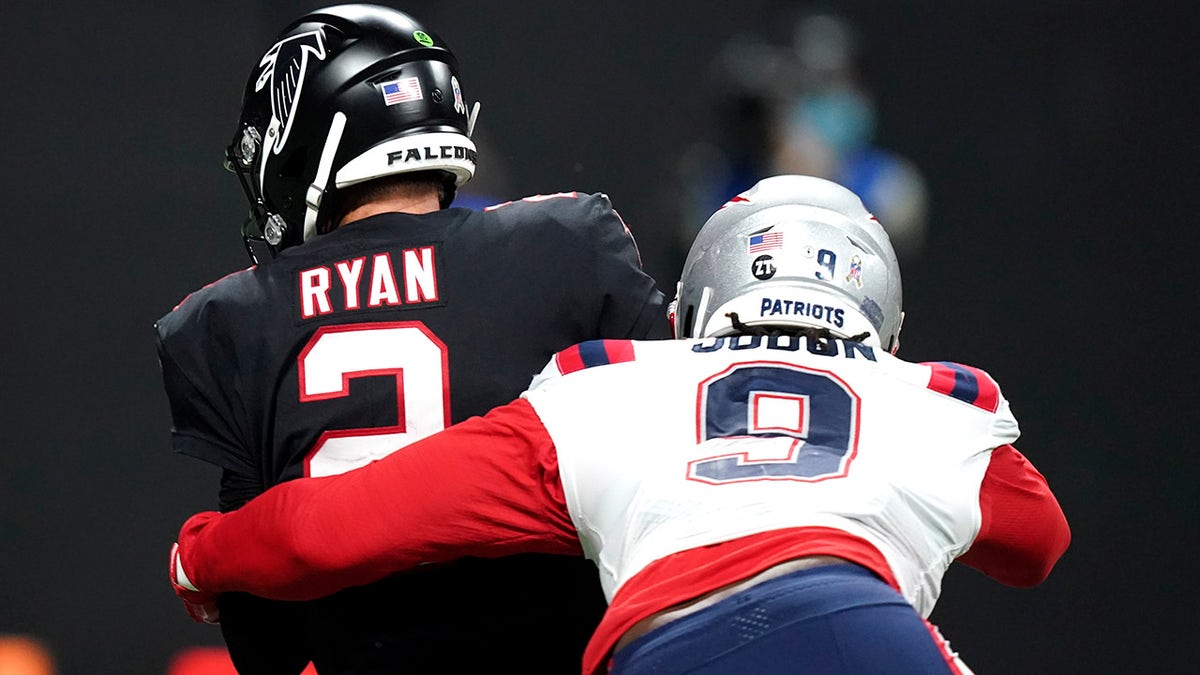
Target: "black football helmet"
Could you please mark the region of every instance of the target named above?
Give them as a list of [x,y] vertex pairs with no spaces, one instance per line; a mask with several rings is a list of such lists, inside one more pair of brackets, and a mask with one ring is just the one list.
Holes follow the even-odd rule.
[[251,241],[265,241],[271,253],[310,240],[330,217],[337,190],[379,177],[406,172],[432,171],[443,177],[442,208],[452,202],[456,188],[473,177],[477,151],[470,137],[479,106],[468,107],[463,99],[457,60],[440,37],[403,12],[371,4],[345,4],[312,11],[289,24],[251,72],[246,88],[237,132],[226,151],[226,167],[238,175],[250,203],[250,214],[241,231],[249,254],[256,260]]

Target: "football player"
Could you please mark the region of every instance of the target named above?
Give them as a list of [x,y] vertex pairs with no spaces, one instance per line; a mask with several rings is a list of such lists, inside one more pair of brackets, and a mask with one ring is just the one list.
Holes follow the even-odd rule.
[[[245,188],[251,211],[242,233],[253,260],[264,247],[271,253],[260,263],[194,292],[156,323],[158,349],[173,421],[174,449],[222,468],[219,510],[233,511],[267,488],[297,478],[335,475],[361,466],[516,397],[555,351],[591,338],[670,338],[663,295],[643,270],[634,239],[606,196],[572,191],[527,198],[481,210],[451,207],[456,192],[476,171],[477,152],[471,136],[479,106],[469,105],[455,56],[436,32],[402,12],[373,5],[341,5],[313,11],[290,23],[254,65],[246,87],[241,115],[225,160]],[[604,609],[603,594],[589,564],[575,557],[532,555],[504,560],[465,560],[433,566],[307,603],[277,603],[239,593],[224,594],[204,620],[219,623],[234,662],[242,673],[298,673],[311,661],[324,673],[477,672],[498,662],[516,664],[533,673],[576,670],[585,644]],[[378,521],[376,514],[364,510],[343,525],[355,527]],[[444,475],[417,491],[439,491]]]
[[[996,382],[982,369],[950,362],[912,363],[895,357],[903,315],[900,269],[885,231],[851,191],[818,177],[779,176],[765,179],[718,210],[698,233],[681,274],[674,325],[680,341],[590,341],[559,352],[520,398],[352,473],[276,487],[233,514],[201,513],[184,524],[173,558],[172,580],[186,605],[204,608],[214,591],[247,590],[278,598],[303,599],[407,569],[470,555],[498,556],[532,551],[583,554],[596,562],[610,605],[585,654],[584,673],[952,673],[969,671],[927,619],[938,597],[944,572],[956,560],[1011,586],[1040,584],[1069,544],[1069,526],[1044,477],[1014,447],[1019,427]],[[376,516],[368,522],[352,520],[361,511]]]

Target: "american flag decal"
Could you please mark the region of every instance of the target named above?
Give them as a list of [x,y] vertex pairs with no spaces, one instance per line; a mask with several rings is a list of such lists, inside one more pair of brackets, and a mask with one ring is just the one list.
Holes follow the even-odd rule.
[[777,232],[763,231],[749,236],[748,242],[749,246],[749,253],[757,253],[769,250],[782,248],[783,242],[783,232]]
[[419,78],[415,77],[411,77],[381,84],[381,88],[386,106],[405,102],[421,100],[422,94]]

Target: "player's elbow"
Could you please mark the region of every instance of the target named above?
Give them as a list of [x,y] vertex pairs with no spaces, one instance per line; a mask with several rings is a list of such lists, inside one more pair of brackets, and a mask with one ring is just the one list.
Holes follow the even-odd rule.
[[1008,564],[1001,569],[992,571],[992,576],[1002,583],[1017,588],[1032,588],[1044,582],[1049,576],[1065,548],[1056,552],[1042,551],[1033,551],[1025,555],[1010,560]]
[[278,566],[264,583],[270,585],[270,589],[259,594],[278,600],[310,600],[322,597],[340,589],[337,584],[344,566],[344,561],[336,555],[336,551],[319,533],[305,529],[279,540],[275,554]]
[[1059,513],[1059,517],[1043,521],[1037,529],[1027,529],[1019,539],[1004,541],[979,541],[959,561],[984,573],[999,582],[1012,587],[1027,588],[1037,586],[1045,581],[1070,544],[1071,534],[1065,518]]
[[1070,545],[1071,532],[1065,516],[1057,504],[1052,513],[1042,520],[1042,531],[1029,538],[1033,543],[1027,556],[1026,571],[1014,585],[1020,587],[1028,587],[1035,586],[1045,581],[1054,567]]

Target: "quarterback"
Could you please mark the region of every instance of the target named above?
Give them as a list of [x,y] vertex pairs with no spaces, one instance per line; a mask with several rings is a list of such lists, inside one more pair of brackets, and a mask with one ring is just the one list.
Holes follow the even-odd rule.
[[[560,191],[481,211],[455,205],[456,190],[475,176],[474,108],[466,105],[457,59],[433,29],[388,6],[352,4],[327,7],[304,14],[285,27],[252,68],[226,160],[247,194],[250,216],[241,231],[253,258],[265,246],[272,256],[193,293],[156,323],[159,357],[172,416],[172,443],[177,452],[222,467],[218,510],[233,511],[270,487],[292,479],[341,474],[515,398],[556,351],[585,340],[670,338],[664,296],[642,268],[635,241],[605,194]],[[392,673],[402,661],[413,673],[444,669],[478,673],[496,657],[520,660],[539,672],[574,669],[606,603],[588,561],[575,557],[532,555],[499,559],[463,559],[306,603],[281,603],[242,593],[225,593],[203,618],[219,625],[232,659],[241,673],[299,674],[311,661],[321,673]]]

